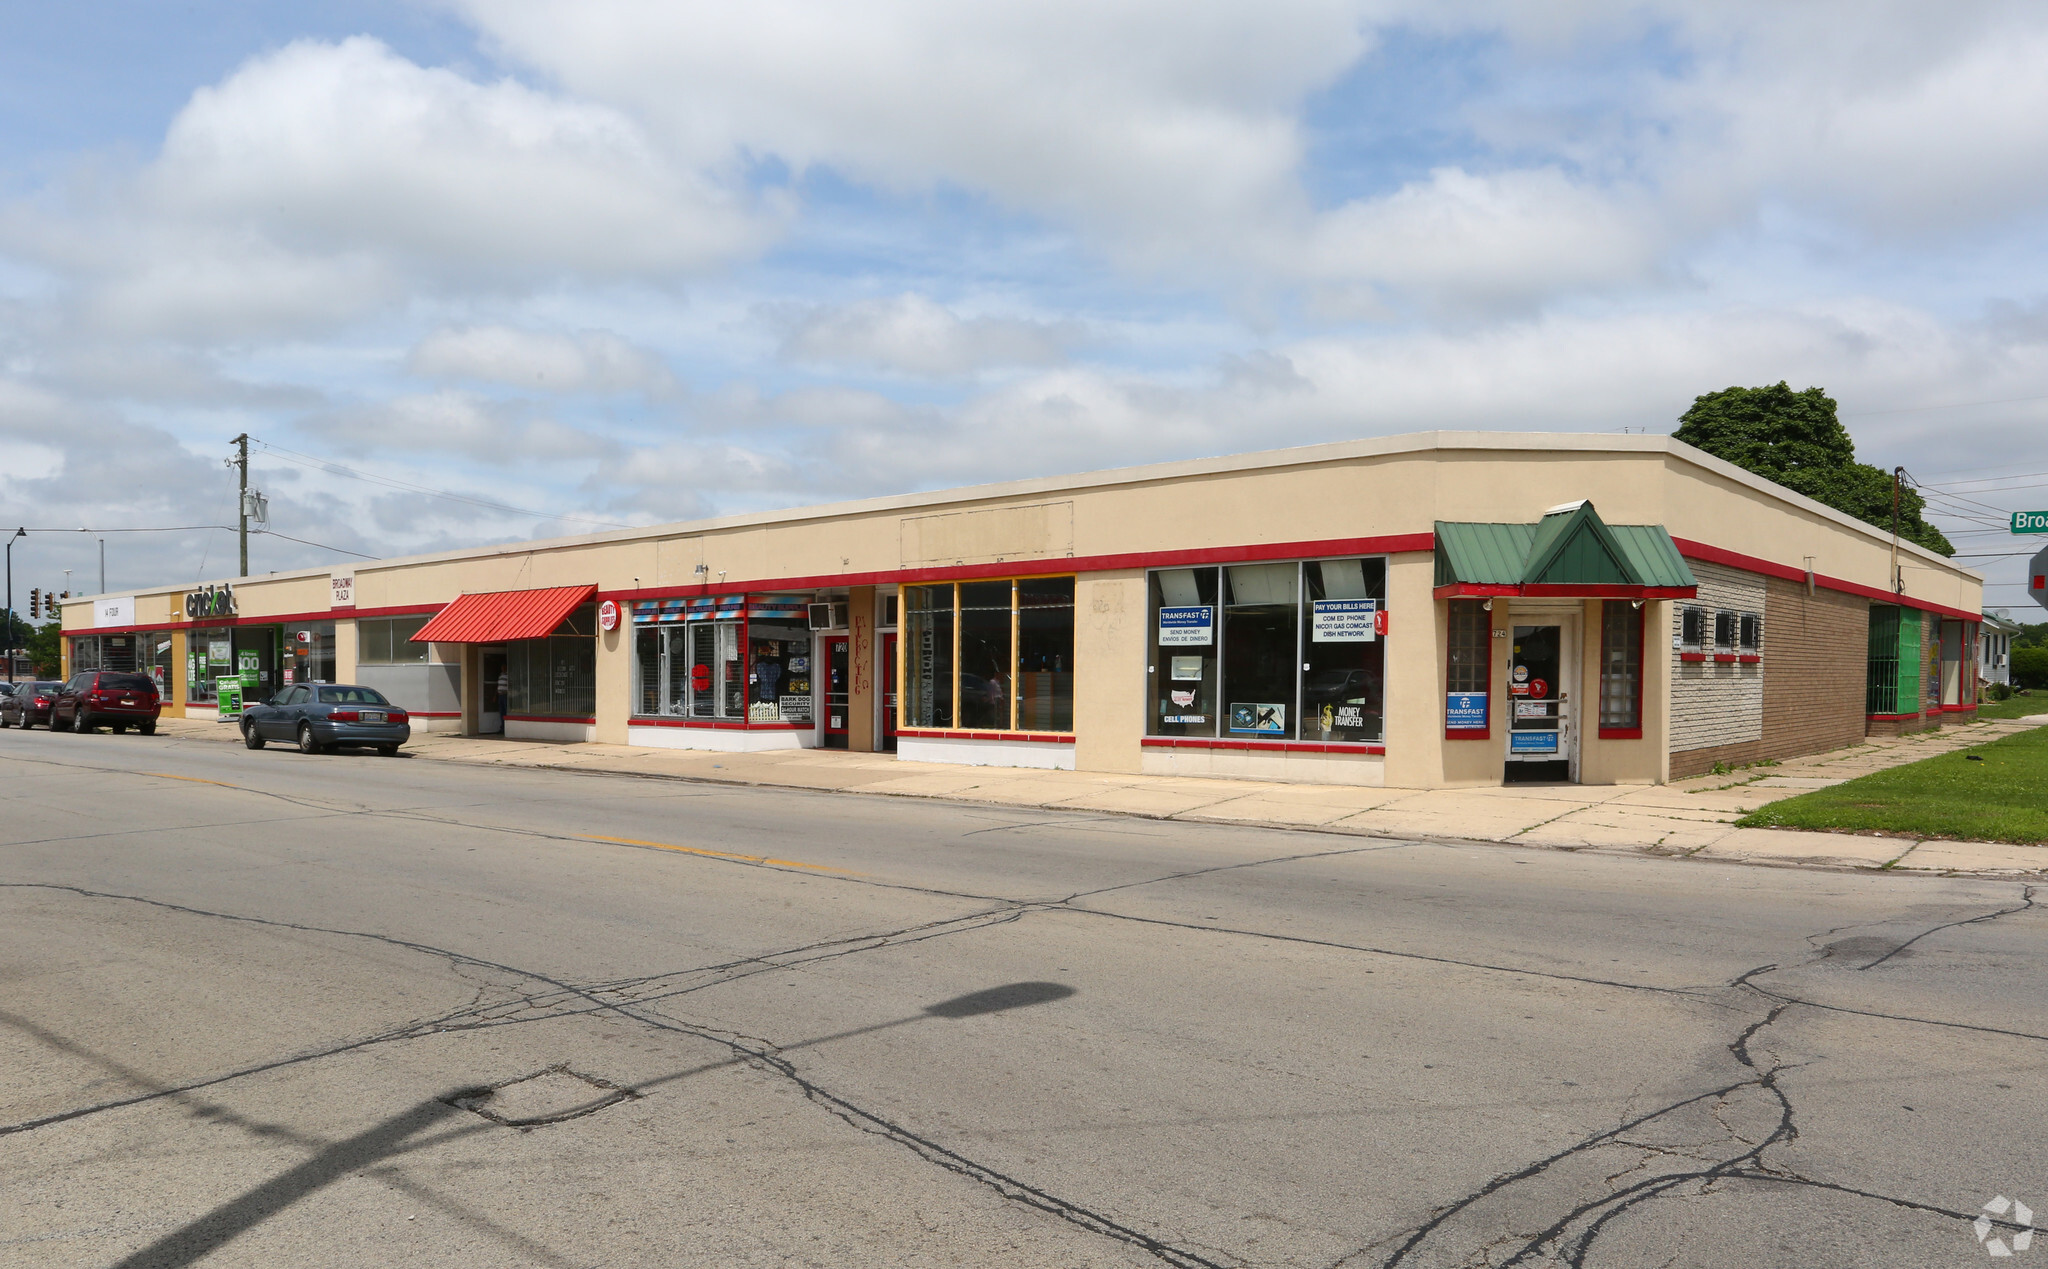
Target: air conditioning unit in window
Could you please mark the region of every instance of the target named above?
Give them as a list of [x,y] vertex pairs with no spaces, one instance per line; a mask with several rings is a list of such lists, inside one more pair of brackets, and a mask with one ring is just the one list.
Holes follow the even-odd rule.
[[808,628],[814,632],[833,628],[833,620],[834,605],[830,603],[810,603],[808,607]]

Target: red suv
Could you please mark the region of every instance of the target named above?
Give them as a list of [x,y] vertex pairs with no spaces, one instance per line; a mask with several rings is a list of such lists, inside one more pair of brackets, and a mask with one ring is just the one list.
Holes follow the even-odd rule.
[[105,723],[118,733],[132,725],[144,735],[154,734],[162,705],[152,676],[133,672],[89,671],[77,673],[60,690],[51,708],[50,729],[86,733]]

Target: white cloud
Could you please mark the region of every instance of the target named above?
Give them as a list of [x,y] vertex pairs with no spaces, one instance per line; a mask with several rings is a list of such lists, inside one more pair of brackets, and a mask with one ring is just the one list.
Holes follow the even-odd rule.
[[610,332],[588,331],[573,335],[539,332],[498,325],[437,330],[419,343],[407,358],[407,370],[420,377],[487,381],[532,390],[559,393],[639,393],[658,396],[674,392],[680,387],[659,356]]
[[957,377],[992,367],[1042,365],[1064,361],[1065,350],[1080,337],[1074,324],[987,316],[965,317],[923,296],[905,293],[892,298],[807,310],[798,315],[781,349],[788,360],[873,366],[914,376],[937,378]]
[[[302,421],[298,426],[338,452],[353,454],[380,452],[453,454],[495,467],[534,462],[596,462],[614,451],[617,444],[546,417],[535,417],[519,403],[494,401],[468,392],[444,390],[426,394],[402,395],[379,404]],[[433,486],[431,478],[418,481]]]

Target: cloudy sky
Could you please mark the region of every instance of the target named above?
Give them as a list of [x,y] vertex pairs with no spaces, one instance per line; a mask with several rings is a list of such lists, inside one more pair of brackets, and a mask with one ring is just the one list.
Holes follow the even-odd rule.
[[[1944,487],[1961,532],[1995,510],[2048,505],[2048,8],[2036,3],[1263,0],[259,0],[0,2],[0,498],[32,530],[232,523],[231,437],[257,442],[253,482],[270,497],[274,536],[252,544],[255,570],[1115,465],[1443,427],[1667,432],[1696,394],[1732,384],[1822,385],[1840,401],[1863,458]],[[234,570],[232,534],[106,534],[110,589]],[[97,544],[74,530],[16,545],[16,584],[97,588]],[[2012,549],[1998,532],[1956,537],[1967,552]]]

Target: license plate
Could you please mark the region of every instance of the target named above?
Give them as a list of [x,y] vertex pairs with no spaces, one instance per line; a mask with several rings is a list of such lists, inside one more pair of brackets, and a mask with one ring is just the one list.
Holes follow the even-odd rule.
[[381,711],[363,711],[360,716],[361,721],[365,723],[382,723],[386,721],[386,714]]
[[137,702],[133,699],[124,699],[119,703],[124,706],[134,706]]

